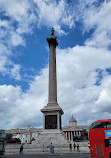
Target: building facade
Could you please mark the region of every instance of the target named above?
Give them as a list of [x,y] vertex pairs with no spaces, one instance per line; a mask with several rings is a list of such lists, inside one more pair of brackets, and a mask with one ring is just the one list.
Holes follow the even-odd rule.
[[73,114],[69,121],[69,126],[62,127],[64,128],[62,129],[64,133],[64,135],[69,141],[73,142],[77,140],[87,140],[88,139],[89,127],[85,125],[77,125],[77,121],[73,116]]

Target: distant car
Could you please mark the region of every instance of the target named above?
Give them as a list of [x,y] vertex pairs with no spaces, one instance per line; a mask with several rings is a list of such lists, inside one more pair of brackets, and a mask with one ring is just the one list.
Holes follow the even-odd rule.
[[16,143],[21,144],[21,140],[18,138],[14,138],[16,139]]
[[8,139],[7,143],[16,143],[20,144],[21,142],[22,141],[18,138],[13,138],[9,140]]

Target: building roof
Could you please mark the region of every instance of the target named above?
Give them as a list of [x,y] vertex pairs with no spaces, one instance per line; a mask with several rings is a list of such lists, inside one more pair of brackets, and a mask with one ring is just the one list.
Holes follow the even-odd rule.
[[77,120],[73,117],[73,114],[69,121],[70,122],[76,122],[77,124]]

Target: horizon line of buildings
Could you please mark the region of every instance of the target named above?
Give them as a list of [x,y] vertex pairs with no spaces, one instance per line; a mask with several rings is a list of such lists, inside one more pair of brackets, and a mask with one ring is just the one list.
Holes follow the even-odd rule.
[[[73,114],[69,121],[69,126],[64,126],[62,129],[64,137],[65,137],[71,142],[73,142],[77,140],[82,140],[80,139],[84,140],[88,139],[89,127],[90,126],[84,125],[77,125],[77,121],[73,116]],[[6,133],[11,133],[13,138],[19,138],[21,141],[21,143],[30,143],[38,138],[40,133],[41,133],[43,129],[41,128],[34,128],[29,126],[31,125],[27,125],[27,128],[20,128],[8,130],[5,130]]]

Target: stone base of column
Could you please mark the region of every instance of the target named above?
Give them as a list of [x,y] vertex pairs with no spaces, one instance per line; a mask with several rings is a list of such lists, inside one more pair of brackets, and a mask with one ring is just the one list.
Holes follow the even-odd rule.
[[59,103],[54,102],[50,102],[46,105],[48,106],[45,106],[42,110],[41,108],[41,112],[45,115],[42,116],[44,117],[43,122],[43,129],[46,129],[51,130],[53,129],[58,130],[56,129],[60,130],[61,130],[61,116],[63,113],[63,111],[58,104]]
[[42,152],[44,149],[44,152],[50,152],[50,148],[49,147],[51,143],[52,143],[52,144],[54,147],[54,152],[67,151],[67,152],[70,151],[69,146],[69,141],[65,138],[62,130],[43,130],[40,134],[38,138],[30,145],[26,145],[27,147],[36,148],[37,151]]
[[59,104],[56,102],[49,102],[46,107],[45,105],[43,109],[41,109],[41,111],[42,113],[47,112],[54,112],[58,111],[61,115],[65,113],[63,112],[62,108],[60,108]]

